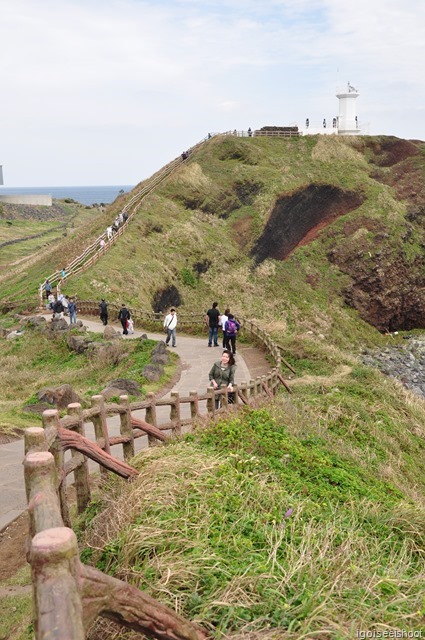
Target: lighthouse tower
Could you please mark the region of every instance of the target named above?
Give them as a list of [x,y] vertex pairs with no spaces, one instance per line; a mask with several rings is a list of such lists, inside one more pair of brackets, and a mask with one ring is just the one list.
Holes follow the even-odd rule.
[[346,89],[337,90],[336,96],[339,100],[338,135],[360,135],[360,130],[356,110],[356,100],[359,94],[357,90],[348,82]]

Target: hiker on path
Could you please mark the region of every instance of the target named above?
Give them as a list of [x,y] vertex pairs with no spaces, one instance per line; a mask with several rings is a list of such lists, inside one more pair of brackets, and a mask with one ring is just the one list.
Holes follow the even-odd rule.
[[236,352],[236,340],[237,334],[240,329],[240,323],[235,319],[233,314],[229,313],[228,315],[228,319],[225,324],[224,329],[226,333],[227,349],[231,350],[234,356]]
[[227,349],[228,348],[227,339],[227,335],[225,329],[225,325],[228,319],[228,314],[230,313],[230,309],[226,308],[223,314],[222,313],[219,319],[219,325],[221,326],[222,330],[222,343],[223,349]]
[[[223,351],[220,361],[214,363],[209,373],[209,379],[212,387],[216,390],[225,387],[231,392],[233,388],[236,366],[233,354],[227,349]],[[215,405],[216,409],[220,407],[221,395],[215,395]],[[233,395],[229,394],[229,402],[231,405],[234,401]]]
[[45,287],[45,291],[46,299],[48,299],[50,294],[52,293],[52,286],[49,280],[47,279],[46,279],[44,287]]
[[105,327],[108,323],[108,306],[105,300],[101,298],[101,301],[99,305],[100,317],[101,321]]
[[166,330],[167,336],[165,343],[167,346],[171,339],[173,347],[176,347],[176,336],[177,316],[175,308],[171,308],[170,313],[165,316],[163,325],[165,330]]
[[123,328],[123,335],[128,335],[127,322],[128,320],[131,316],[129,311],[126,307],[124,303],[123,303],[120,310],[118,315],[118,319],[121,323]]
[[206,313],[205,320],[207,325],[209,329],[208,347],[211,347],[213,342],[215,347],[219,347],[218,340],[218,335],[219,319],[220,313],[218,309],[218,303],[214,302],[212,306]]
[[68,305],[68,309],[70,320],[70,324],[76,324],[77,320],[77,307],[75,299],[70,297]]
[[61,278],[64,279],[68,276],[67,275],[65,267],[63,267],[61,271]]

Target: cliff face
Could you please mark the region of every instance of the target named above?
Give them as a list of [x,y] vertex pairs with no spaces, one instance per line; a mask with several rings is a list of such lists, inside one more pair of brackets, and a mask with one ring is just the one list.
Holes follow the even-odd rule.
[[[379,217],[360,215],[352,217],[346,215],[362,206],[367,198],[361,190],[343,190],[329,184],[311,184],[296,192],[278,197],[261,234],[254,244],[251,254],[257,264],[268,258],[284,260],[296,249],[320,237],[330,246],[327,251],[327,260],[350,278],[350,283],[342,292],[345,302],[356,310],[363,319],[381,331],[408,330],[425,327],[425,196],[424,143],[388,138],[366,138],[353,143],[368,161],[370,179],[393,188],[396,201],[405,207],[406,214],[394,224],[392,206]],[[337,229],[333,229],[333,222],[345,215],[346,222]]]

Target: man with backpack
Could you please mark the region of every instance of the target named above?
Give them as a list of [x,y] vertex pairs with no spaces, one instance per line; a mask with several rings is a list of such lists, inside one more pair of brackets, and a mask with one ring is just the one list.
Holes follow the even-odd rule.
[[218,341],[218,335],[219,319],[220,313],[218,309],[218,303],[214,302],[211,309],[208,310],[205,317],[205,321],[209,329],[208,347],[211,347],[213,342],[215,347],[219,346]]
[[123,328],[123,335],[128,335],[127,320],[131,317],[130,314],[129,310],[126,308],[125,304],[122,304],[121,308],[118,315],[118,319],[121,323]]
[[57,298],[59,299],[54,303],[53,308],[53,318],[61,318],[64,316],[62,316],[64,309],[61,299]]
[[229,313],[227,321],[225,322],[224,329],[227,342],[226,347],[229,350],[234,354],[236,353],[236,338],[237,334],[240,329],[240,323],[235,319],[233,314]]

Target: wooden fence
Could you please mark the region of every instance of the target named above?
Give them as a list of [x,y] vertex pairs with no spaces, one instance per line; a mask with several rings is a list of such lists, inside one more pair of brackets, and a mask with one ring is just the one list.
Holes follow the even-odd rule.
[[[89,626],[97,616],[104,616],[136,631],[161,640],[206,640],[206,632],[140,591],[79,561],[77,540],[72,530],[66,483],[67,476],[74,474],[77,513],[83,513],[91,499],[88,458],[99,464],[101,476],[112,472],[128,480],[138,472],[127,463],[135,454],[135,439],[147,436],[147,446],[180,434],[203,416],[214,417],[216,413],[246,405],[259,396],[272,398],[281,384],[290,391],[280,371],[282,361],[293,370],[281,357],[280,350],[269,334],[252,321],[240,317],[241,326],[254,340],[262,343],[277,365],[265,375],[234,386],[231,397],[228,389],[207,389],[205,395],[190,390],[188,397],[172,392],[169,398],[158,399],[150,392],[144,401],[129,402],[128,396],[121,395],[118,403],[106,403],[102,395],[93,396],[90,408],[83,409],[79,403],[68,404],[66,415],[60,418],[57,410],[47,410],[42,414],[43,426],[26,429],[24,469],[30,522],[29,562],[32,568],[36,640],[83,640]],[[136,321],[162,325],[162,317],[155,313],[132,311]],[[195,318],[202,322],[204,317],[199,314],[181,314],[178,325],[193,324]],[[98,313],[98,303],[83,300],[78,307],[86,313]],[[113,416],[119,416],[119,435],[110,436],[108,420]],[[86,423],[94,425],[95,443],[85,437]],[[123,461],[111,456],[111,448],[122,445]],[[166,406],[167,420],[160,420],[157,414]],[[67,460],[66,450],[72,453]],[[215,403],[220,398],[220,409]]]
[[[158,185],[162,183],[166,177],[170,175],[197,149],[209,138],[207,137],[188,149],[184,158],[182,155],[174,159],[163,167],[144,183],[142,187],[133,194],[122,209],[123,214],[126,211],[128,218],[119,226],[117,231],[113,233],[112,237],[108,238],[106,231],[102,232],[92,243],[85,248],[83,252],[69,263],[65,268],[66,274],[66,278],[62,277],[61,271],[57,270],[47,278],[54,287],[55,285],[59,294],[61,287],[70,276],[79,274],[95,264],[115,243],[118,239],[125,231],[138,209],[143,199],[154,191]],[[45,292],[45,281],[39,285],[39,304],[43,307],[43,295]],[[104,245],[100,246],[103,239]]]

